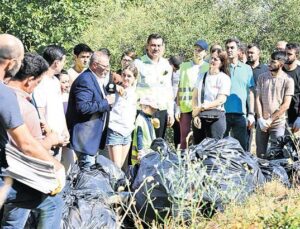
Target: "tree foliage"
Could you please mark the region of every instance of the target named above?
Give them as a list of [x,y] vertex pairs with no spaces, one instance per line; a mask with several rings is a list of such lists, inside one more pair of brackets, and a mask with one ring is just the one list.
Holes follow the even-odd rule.
[[297,0],[259,0],[255,1],[249,0],[220,0],[216,1],[208,0],[116,0],[114,1],[104,0],[96,6],[96,11],[93,17],[93,21],[84,33],[83,40],[95,48],[106,47],[110,49],[113,55],[112,62],[118,65],[121,53],[127,48],[132,47],[136,49],[139,54],[143,53],[147,37],[150,33],[161,33],[165,38],[167,43],[166,52],[166,56],[173,54],[183,54],[187,58],[191,57],[194,42],[198,39],[206,39],[210,44],[217,43],[224,44],[224,40],[230,37],[238,37],[243,42],[248,44],[254,42],[259,44],[263,50],[263,59],[266,61],[277,40],[297,41],[300,34],[300,18],[297,12],[300,12],[300,5]]
[[88,24],[91,13],[91,8],[93,4],[94,0],[87,1],[81,0],[71,1],[73,0],[61,0],[57,1],[43,0],[16,0],[12,1],[8,0],[1,0],[0,23],[0,32],[13,34],[18,37],[23,41],[26,50],[30,51],[37,50],[42,47],[52,43],[61,44],[66,48],[69,49],[74,42],[81,40],[81,35]]
[[300,10],[299,0],[216,0],[137,0],[61,0],[57,1],[41,0],[2,0],[0,8],[0,32],[7,32],[18,36],[24,43],[27,50],[32,51],[51,43],[61,44],[68,49],[80,42],[85,42],[96,50],[102,47],[108,47],[112,54],[112,63],[115,68],[119,67],[121,53],[128,48],[134,48],[140,56],[144,51],[147,36],[152,33],[160,33],[166,38],[166,55],[181,54],[187,58],[191,57],[194,42],[199,38],[207,40],[210,45],[214,43],[224,44],[224,40],[230,37],[238,37],[245,43],[257,42],[263,48],[263,59],[267,60],[277,40],[298,41],[300,34],[300,18],[298,14]]

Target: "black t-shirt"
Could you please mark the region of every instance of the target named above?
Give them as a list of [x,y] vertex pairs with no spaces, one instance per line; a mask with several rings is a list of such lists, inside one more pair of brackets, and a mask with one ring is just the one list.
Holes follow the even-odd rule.
[[[295,90],[294,91],[294,95],[291,102],[290,107],[288,111],[289,117],[290,115],[294,116],[291,118],[294,119],[296,118],[299,113],[300,109],[300,66],[297,66],[294,70],[290,71],[286,70],[287,69],[283,68],[284,72],[285,72],[294,79]],[[295,115],[296,117],[294,117]],[[290,120],[290,117],[289,118]]]
[[259,64],[256,68],[252,69],[253,73],[253,76],[255,84],[256,85],[258,77],[261,74],[269,71],[268,66],[264,64]]

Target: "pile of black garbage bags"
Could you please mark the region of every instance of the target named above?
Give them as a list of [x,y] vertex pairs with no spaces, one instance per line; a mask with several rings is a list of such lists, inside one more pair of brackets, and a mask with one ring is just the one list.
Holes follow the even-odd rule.
[[166,217],[173,217],[187,223],[193,214],[201,214],[210,217],[217,211],[222,211],[227,203],[234,201],[241,203],[260,186],[273,179],[277,179],[290,188],[290,182],[299,169],[298,151],[294,140],[289,135],[278,139],[268,152],[269,158],[265,159],[260,159],[243,150],[237,140],[229,137],[219,140],[207,138],[198,145],[193,146],[188,150],[179,153],[172,150],[163,139],[155,139],[151,146],[152,151],[141,159],[139,166],[131,167],[127,174],[118,168],[108,159],[102,156],[98,157],[97,164],[85,171],[81,171],[75,166],[68,177],[66,188],[62,194],[65,202],[61,228],[134,228],[134,222],[138,218],[148,225],[153,221],[162,223]]

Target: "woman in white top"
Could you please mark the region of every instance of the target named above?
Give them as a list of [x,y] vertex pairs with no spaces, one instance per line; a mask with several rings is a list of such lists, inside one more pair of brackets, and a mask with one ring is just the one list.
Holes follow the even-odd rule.
[[[217,139],[222,139],[226,129],[226,120],[224,112],[224,104],[226,101],[227,97],[230,93],[231,81],[229,75],[229,71],[227,57],[227,53],[219,49],[213,50],[211,55],[209,71],[203,74],[199,75],[193,91],[192,103],[193,109],[192,115],[193,117],[193,122],[192,126],[193,132],[194,144],[199,144],[204,138],[209,137]],[[215,117],[205,117],[204,114],[208,115],[212,115]],[[203,82],[204,80],[204,91],[202,91]]]
[[132,64],[123,69],[122,74],[122,86],[125,90],[119,93],[116,93],[116,101],[111,110],[106,143],[108,147],[110,159],[121,169],[127,156],[131,143],[131,135],[134,128],[134,124],[136,116],[137,97],[135,91],[138,72],[137,68]]

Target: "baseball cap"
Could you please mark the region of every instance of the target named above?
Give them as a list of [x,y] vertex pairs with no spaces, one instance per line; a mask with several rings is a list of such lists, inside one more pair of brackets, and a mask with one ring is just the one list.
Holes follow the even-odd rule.
[[158,105],[157,103],[152,96],[144,96],[146,97],[142,97],[140,100],[140,105],[147,105],[155,109],[158,109]]
[[207,51],[208,49],[208,45],[206,41],[204,40],[199,40],[193,45],[198,45],[199,46],[203,49]]

